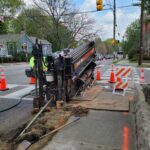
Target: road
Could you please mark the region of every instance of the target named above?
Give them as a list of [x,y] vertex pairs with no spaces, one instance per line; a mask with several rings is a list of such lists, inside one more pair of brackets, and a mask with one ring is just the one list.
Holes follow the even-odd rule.
[[25,69],[29,68],[29,65],[25,63],[20,64],[22,65],[18,64],[16,65],[14,64],[6,66],[2,69],[4,69],[8,85],[9,84],[17,84],[21,85],[24,84],[28,84],[28,79],[25,75]]
[[[7,85],[7,86],[9,89],[9,90],[4,92],[0,92],[0,111],[8,108],[15,105],[16,104],[20,101],[20,97],[25,94],[29,92],[30,92],[30,90],[34,89],[34,85],[32,85],[32,86],[28,84],[28,79],[25,75],[25,69],[29,68],[28,64],[24,63],[20,63],[22,64],[9,64],[4,66],[0,66],[0,69],[4,69],[6,77]],[[8,111],[4,112],[0,112],[0,122],[4,122],[1,124],[0,125],[0,134],[7,131],[8,132],[13,128],[19,126],[27,120],[29,116],[31,117],[30,111],[31,113],[32,109],[32,99],[28,98],[30,99],[25,98],[18,106]],[[103,62],[102,66],[106,65],[106,66],[101,68],[102,73],[106,71],[106,69],[111,62]],[[11,116],[15,116],[15,119],[13,118]]]
[[[102,111],[90,110],[90,112],[87,117],[82,117],[79,122],[75,123],[71,126],[67,127],[54,136],[53,140],[42,150],[62,150],[66,149],[71,150],[112,150],[112,149],[119,150],[136,150],[136,143],[134,123],[134,115],[132,114],[132,110],[131,108],[131,112],[127,113],[120,112],[106,111]],[[111,65],[112,61],[104,61],[99,64],[102,77],[103,78],[109,78],[109,70],[111,69]],[[102,99],[106,97],[112,99],[112,97],[108,96],[108,92],[103,91],[102,94],[99,95],[99,99]],[[114,99],[118,98],[119,97],[115,96]]]
[[146,68],[144,73],[145,75],[145,82],[150,84],[150,68]]
[[[75,145],[79,144],[79,140],[81,145],[84,145],[83,148],[94,148],[91,150],[95,150],[102,145],[104,146],[113,147],[121,149],[123,143],[125,131],[128,130],[128,139],[129,145],[127,150],[135,150],[135,141],[134,120],[134,116],[131,112],[126,114],[126,113],[106,111],[96,111],[92,110],[88,117],[81,118],[80,125],[76,125],[71,128],[64,130],[55,138],[55,142],[62,140],[62,142],[66,143],[71,139],[70,135],[72,135],[73,139]],[[10,88],[10,90],[5,92],[0,92],[0,109],[7,108],[7,105],[10,106],[18,102],[20,96],[34,88],[34,86],[29,85],[27,77],[25,75],[25,69],[28,68],[28,64],[23,63],[23,64],[5,66],[4,68],[8,85]],[[32,99],[24,99],[18,106],[8,111],[0,112],[0,122],[2,122],[0,125],[0,134],[2,134],[7,131],[7,132],[25,122],[31,115],[30,113],[32,109]],[[100,68],[102,77],[109,75],[109,70],[111,66],[112,61],[108,60],[110,61],[106,61],[100,62]],[[150,82],[150,70],[146,68],[145,73],[145,78],[147,82]],[[135,68],[137,74],[139,77],[139,69]],[[14,91],[11,89],[16,88]],[[86,127],[88,129],[88,133],[87,131]]]

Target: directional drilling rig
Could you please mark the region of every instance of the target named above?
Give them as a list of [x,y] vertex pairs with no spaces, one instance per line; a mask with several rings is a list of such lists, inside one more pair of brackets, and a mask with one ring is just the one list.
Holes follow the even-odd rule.
[[52,55],[46,57],[46,61],[42,63],[46,64],[47,70],[46,72],[43,71],[41,62],[43,61],[42,55],[34,55],[37,57],[36,60],[39,67],[37,67],[37,72],[38,76],[35,76],[38,78],[39,82],[39,93],[40,99],[44,99],[46,97],[47,100],[51,98],[53,96],[55,96],[56,100],[60,100],[65,102],[69,102],[70,98],[81,93],[82,89],[83,90],[94,81],[94,69],[96,65],[95,64],[95,44],[94,42],[90,42],[88,43],[83,45],[79,47],[72,50],[70,50],[64,51],[63,55],[59,54],[59,56],[55,57]]

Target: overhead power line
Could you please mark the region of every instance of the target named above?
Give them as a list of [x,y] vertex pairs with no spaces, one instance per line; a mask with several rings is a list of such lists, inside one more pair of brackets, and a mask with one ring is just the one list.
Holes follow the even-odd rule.
[[[92,10],[88,11],[78,12],[65,14],[63,15],[70,15],[77,14],[90,13],[94,13],[99,11],[96,10]],[[121,6],[115,7],[120,9],[132,7],[137,7],[133,5],[128,5],[124,6]],[[112,10],[112,8],[107,8],[100,11],[105,11]]]

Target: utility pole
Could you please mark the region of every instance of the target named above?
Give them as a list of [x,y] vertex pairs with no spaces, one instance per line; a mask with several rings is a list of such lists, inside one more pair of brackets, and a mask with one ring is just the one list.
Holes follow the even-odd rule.
[[114,50],[115,52],[115,48],[116,34],[116,0],[114,0],[113,5],[113,14],[114,18],[113,23],[113,34],[114,46]]
[[142,65],[143,55],[144,41],[144,34],[143,36],[144,32],[143,34],[144,29],[143,31],[144,16],[144,4],[143,0],[141,0],[141,11],[140,24],[140,45],[139,56],[138,65],[141,66]]

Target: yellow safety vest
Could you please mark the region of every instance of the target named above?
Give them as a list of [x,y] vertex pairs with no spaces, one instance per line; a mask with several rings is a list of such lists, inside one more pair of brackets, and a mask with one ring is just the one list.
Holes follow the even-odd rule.
[[[35,65],[35,61],[34,63],[35,59],[34,57],[31,57],[29,61],[29,64],[32,69]],[[43,70],[46,71],[48,70],[47,66],[45,66],[46,62],[46,58],[44,57],[43,56],[44,60],[44,63],[42,63],[43,67]]]

